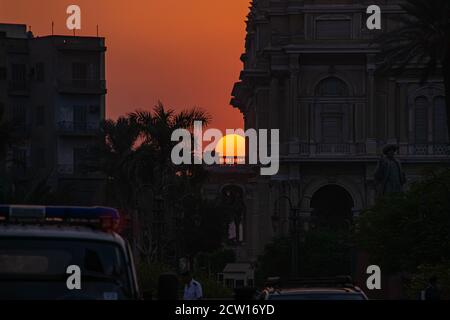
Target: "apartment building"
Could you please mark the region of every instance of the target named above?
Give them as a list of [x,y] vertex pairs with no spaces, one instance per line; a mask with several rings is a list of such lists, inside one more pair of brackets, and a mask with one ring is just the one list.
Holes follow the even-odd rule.
[[98,37],[61,36],[57,35],[38,37],[27,31],[25,25],[0,24],[0,103],[5,110],[7,119],[13,123],[15,144],[8,153],[7,170],[10,180],[17,194],[21,189],[28,192],[44,181],[48,186],[64,195],[61,199],[76,204],[93,204],[99,201],[101,186],[104,177],[98,172],[98,162],[94,155],[99,143],[100,126],[105,117],[105,98],[106,94],[105,69],[105,39]]

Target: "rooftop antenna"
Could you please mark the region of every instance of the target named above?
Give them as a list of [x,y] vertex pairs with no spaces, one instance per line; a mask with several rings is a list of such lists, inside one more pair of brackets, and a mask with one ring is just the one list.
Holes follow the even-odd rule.
[[99,27],[98,23],[96,27],[97,37],[99,37]]
[[51,33],[53,37],[54,33],[54,21],[52,21],[51,28],[52,32],[51,30],[52,33]]

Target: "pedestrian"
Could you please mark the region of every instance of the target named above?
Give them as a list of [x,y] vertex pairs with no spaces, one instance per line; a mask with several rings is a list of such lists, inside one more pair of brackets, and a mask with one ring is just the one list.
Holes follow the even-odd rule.
[[189,271],[182,273],[182,282],[184,285],[184,291],[183,300],[201,300],[203,297],[203,293],[201,284],[198,281],[194,280],[192,276]]
[[421,292],[421,300],[440,300],[440,296],[441,296],[440,290],[437,284],[438,284],[438,279],[436,276],[432,276],[429,280],[429,282],[427,288]]

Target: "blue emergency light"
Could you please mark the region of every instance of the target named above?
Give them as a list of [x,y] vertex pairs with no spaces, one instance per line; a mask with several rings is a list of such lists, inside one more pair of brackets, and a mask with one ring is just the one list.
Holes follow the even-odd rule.
[[0,205],[0,222],[15,223],[42,224],[53,224],[84,225],[95,227],[107,231],[115,231],[119,228],[120,218],[119,212],[116,209],[104,207],[76,207],[54,206],[37,206],[15,205]]

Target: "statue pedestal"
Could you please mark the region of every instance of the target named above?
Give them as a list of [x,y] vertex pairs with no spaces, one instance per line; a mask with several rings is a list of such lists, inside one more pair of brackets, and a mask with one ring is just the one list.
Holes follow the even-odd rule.
[[367,139],[366,142],[366,150],[367,154],[372,155],[376,155],[377,153],[377,143],[375,139]]

